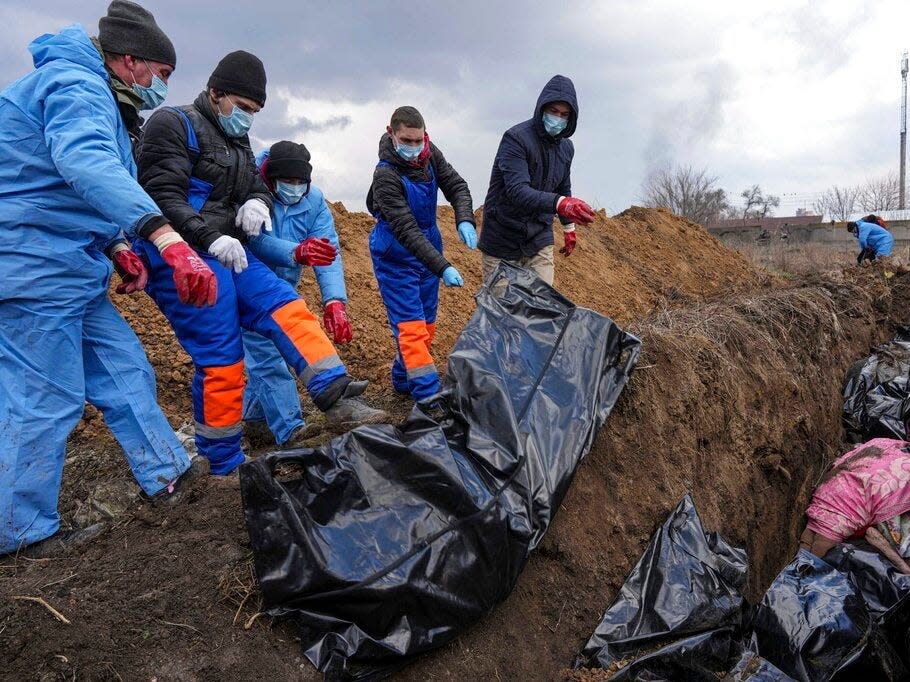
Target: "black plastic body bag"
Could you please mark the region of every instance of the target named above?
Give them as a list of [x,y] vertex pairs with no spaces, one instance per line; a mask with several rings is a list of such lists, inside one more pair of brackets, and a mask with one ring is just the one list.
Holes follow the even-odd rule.
[[436,407],[417,406],[402,425],[361,426],[317,448],[271,453],[242,466],[240,474],[245,516],[264,605],[272,615],[291,617],[299,624],[305,656],[329,677],[337,679],[375,679],[446,643],[491,610],[510,593],[531,552],[540,542],[575,473],[627,382],[639,354],[640,342],[602,315],[578,307],[531,274],[503,263],[477,297],[477,309],[450,353],[444,392]]
[[747,605],[740,591],[747,579],[748,563],[745,551],[728,544],[719,534],[706,532],[690,496],[686,495],[651,538],[648,545],[590,639],[573,664],[573,668],[615,668],[612,680],[661,680],[665,679],[716,680],[718,672],[727,670],[734,655],[739,656],[741,636]]
[[894,339],[876,348],[873,354],[864,360],[854,364],[848,372],[844,383],[842,421],[848,442],[861,443],[877,437],[907,439],[906,421],[910,413],[910,337],[910,328],[901,327]]

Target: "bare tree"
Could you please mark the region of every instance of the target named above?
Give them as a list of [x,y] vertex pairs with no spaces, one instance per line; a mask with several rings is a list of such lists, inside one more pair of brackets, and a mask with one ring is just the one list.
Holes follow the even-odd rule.
[[706,169],[697,170],[689,166],[668,165],[663,168],[652,172],[645,181],[642,187],[642,201],[646,207],[664,208],[700,224],[717,219],[730,208],[724,190],[716,186],[718,178],[708,174]]
[[855,212],[857,201],[858,189],[854,187],[843,187],[833,186],[820,196],[813,204],[813,209],[818,213],[831,219],[841,221],[848,220],[851,214]]
[[780,201],[779,197],[765,193],[761,190],[760,186],[756,184],[742,191],[740,194],[744,201],[744,205],[741,212],[742,219],[753,218],[763,218],[773,214],[773,210],[780,205]]
[[886,176],[868,180],[857,188],[857,200],[858,208],[863,211],[883,211],[897,209],[899,204],[899,180],[895,174],[891,173]]

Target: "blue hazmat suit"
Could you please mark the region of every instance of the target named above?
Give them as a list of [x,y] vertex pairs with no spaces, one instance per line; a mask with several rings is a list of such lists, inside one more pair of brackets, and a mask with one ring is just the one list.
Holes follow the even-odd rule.
[[861,251],[865,251],[867,248],[872,250],[876,258],[891,255],[894,242],[894,238],[888,230],[875,223],[858,220],[856,223],[857,227],[854,235],[858,240]]
[[[312,185],[309,192],[296,204],[286,205],[276,198],[273,203],[271,232],[263,232],[249,241],[249,249],[281,278],[296,288],[299,282],[303,267],[294,260],[294,250],[300,242],[311,237],[328,239],[336,249],[338,254],[331,265],[313,268],[325,304],[333,300],[347,303],[347,297],[340,246],[332,215],[321,191]],[[287,364],[272,340],[256,332],[244,329],[242,333],[247,381],[243,402],[243,420],[248,421],[265,421],[279,445],[285,443],[295,431],[305,425],[301,409],[296,379],[289,371]],[[261,168],[269,155],[267,150],[257,155],[257,166]]]
[[[429,399],[441,390],[440,380],[432,357],[429,350],[435,334],[439,294],[439,277],[434,273],[396,239],[388,222],[378,211],[375,215],[377,222],[368,239],[373,267],[382,299],[386,307],[389,323],[398,348],[391,372],[393,388],[399,393],[409,394],[417,401]],[[428,164],[429,180],[419,183],[403,175],[401,179],[413,217],[425,237],[439,253],[443,252],[442,238],[436,222],[438,185],[434,168],[432,163]],[[392,165],[383,159],[378,165]]]
[[157,404],[154,375],[137,337],[113,307],[107,293],[113,267],[103,251],[123,231],[128,233],[162,213],[137,183],[130,139],[113,95],[102,57],[82,27],[74,24],[57,34],[44,34],[29,45],[36,69],[0,91],[0,392],[0,553],[10,552],[54,534],[60,526],[57,505],[67,437],[82,416],[86,398],[102,411],[105,421],[123,447],[137,481],[148,495],[156,494],[189,468],[189,459]]

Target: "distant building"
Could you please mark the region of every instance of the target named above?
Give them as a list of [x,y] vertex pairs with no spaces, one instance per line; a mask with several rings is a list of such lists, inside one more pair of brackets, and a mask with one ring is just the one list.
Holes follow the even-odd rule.
[[799,211],[797,216],[779,216],[759,218],[755,217],[719,220],[706,222],[704,227],[710,229],[716,228],[734,230],[738,228],[747,229],[777,230],[786,227],[806,226],[821,223],[823,217],[819,215],[808,215]]

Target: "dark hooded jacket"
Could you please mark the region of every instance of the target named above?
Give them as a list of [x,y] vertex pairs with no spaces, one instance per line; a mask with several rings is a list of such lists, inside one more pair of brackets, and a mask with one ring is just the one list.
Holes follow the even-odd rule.
[[[180,107],[191,120],[199,145],[198,158],[192,159],[188,148],[186,127],[183,118],[171,108],[163,108],[154,113],[144,127],[138,159],[138,176],[140,184],[155,201],[174,228],[195,248],[206,251],[217,238],[225,234],[247,242],[242,229],[235,226],[236,212],[249,199],[261,199],[271,210],[272,202],[271,195],[256,166],[248,137],[232,138],[224,133],[210,104],[206,92],[202,92],[192,105]],[[191,176],[212,184],[212,189],[200,211],[196,211],[187,201]]]
[[[388,223],[395,238],[433,273],[439,276],[450,264],[426,237],[413,217],[402,180],[402,175],[414,182],[425,182],[430,178],[426,167],[414,167],[400,157],[395,150],[391,136],[387,133],[382,136],[379,145],[379,160],[389,162],[393,167],[379,166],[375,169],[372,184],[367,195],[367,209],[375,216],[382,216]],[[456,222],[464,221],[475,225],[472,200],[467,183],[447,161],[439,148],[430,142],[431,153],[428,160],[433,167],[439,188],[454,209]]]
[[[570,171],[575,148],[569,139],[576,129],[578,114],[577,96],[572,81],[565,76],[555,75],[546,85],[538,98],[533,117],[509,129],[503,136],[494,161],[489,188],[484,205],[483,225],[479,241],[480,250],[493,257],[510,260],[533,256],[543,248],[553,244],[552,224],[558,197],[571,195]],[[554,137],[545,132],[542,121],[542,111],[545,105],[556,101],[568,102],[572,110],[567,126],[560,134]]]

